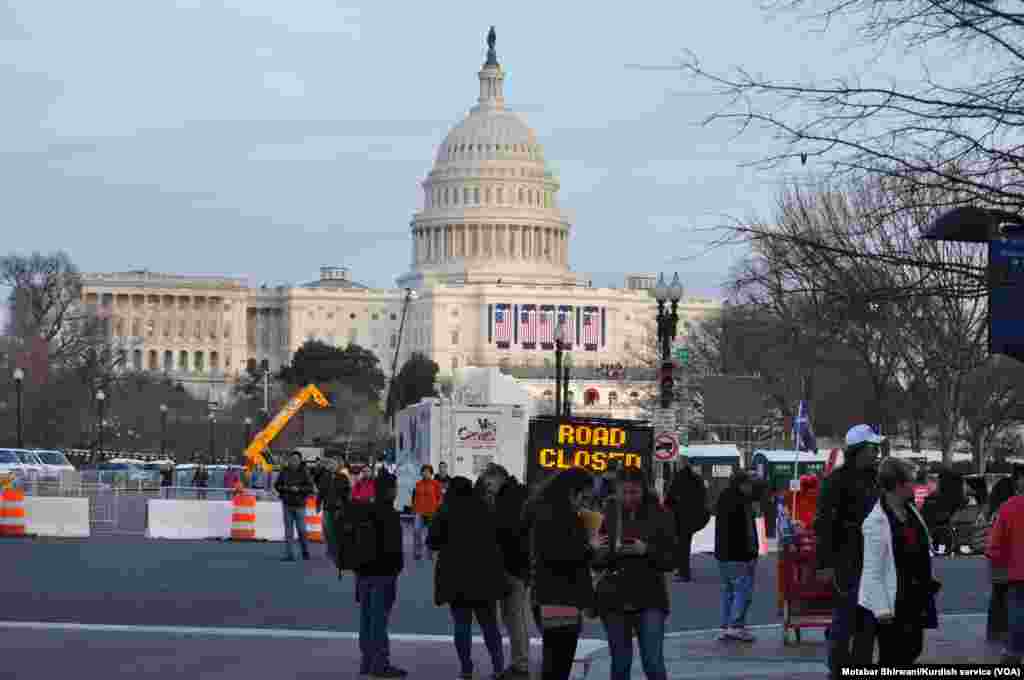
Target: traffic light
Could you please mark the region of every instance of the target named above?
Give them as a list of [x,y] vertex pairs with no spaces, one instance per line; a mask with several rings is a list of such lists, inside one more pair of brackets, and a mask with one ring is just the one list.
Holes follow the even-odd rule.
[[672,362],[666,362],[662,364],[660,381],[661,393],[661,406],[666,409],[670,407],[674,396],[674,382],[673,371],[674,367]]

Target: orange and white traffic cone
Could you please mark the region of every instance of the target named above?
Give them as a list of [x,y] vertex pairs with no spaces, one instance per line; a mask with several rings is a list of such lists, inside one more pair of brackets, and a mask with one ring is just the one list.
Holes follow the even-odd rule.
[[305,523],[306,537],[308,541],[319,543],[323,542],[321,521],[322,522],[321,514],[317,512],[317,505],[315,497],[308,497],[306,502],[305,515]]

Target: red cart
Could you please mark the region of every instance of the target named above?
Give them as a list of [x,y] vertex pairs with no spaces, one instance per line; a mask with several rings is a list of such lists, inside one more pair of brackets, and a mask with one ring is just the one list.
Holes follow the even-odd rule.
[[793,542],[782,547],[780,554],[780,569],[781,577],[779,581],[780,594],[783,601],[783,641],[785,645],[800,643],[802,628],[826,628],[831,625],[834,599],[834,587],[830,581],[824,581],[817,576],[816,561],[816,539],[813,533],[802,531],[794,537]]

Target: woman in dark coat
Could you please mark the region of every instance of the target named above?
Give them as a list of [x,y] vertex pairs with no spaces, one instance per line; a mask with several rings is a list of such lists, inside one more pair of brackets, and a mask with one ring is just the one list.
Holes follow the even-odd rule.
[[594,594],[590,566],[600,540],[596,537],[590,539],[578,512],[585,507],[593,493],[592,475],[584,469],[573,468],[562,472],[542,485],[535,500],[531,502],[526,511],[531,547],[533,610],[543,634],[543,663],[542,680],[568,680],[582,627],[582,612],[594,608]]
[[666,619],[670,609],[670,598],[665,577],[675,566],[673,515],[660,509],[643,471],[631,468],[618,472],[618,493],[607,501],[600,534],[607,539],[608,547],[598,550],[594,565],[596,569],[606,568],[617,571],[617,577],[606,572],[605,578],[615,578],[616,596],[597,599],[597,608],[606,629],[612,660],[611,680],[626,680],[630,678],[633,659],[633,636],[637,637],[644,674],[650,680],[666,680],[667,676],[663,649]]
[[473,677],[472,648],[472,622],[474,614],[482,630],[486,646],[490,655],[495,674],[501,673],[504,667],[502,640],[497,617],[497,603],[504,595],[505,584],[503,563],[498,544],[496,518],[484,500],[475,494],[472,483],[464,477],[453,477],[444,501],[430,526],[427,542],[429,549],[440,552],[436,569],[435,600],[438,605],[449,604],[454,624],[454,642],[461,666],[460,678],[469,680]]

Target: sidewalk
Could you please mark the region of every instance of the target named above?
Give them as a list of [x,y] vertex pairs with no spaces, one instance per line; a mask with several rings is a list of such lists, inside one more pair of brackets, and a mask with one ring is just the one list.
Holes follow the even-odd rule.
[[[671,680],[710,678],[725,680],[758,680],[772,678],[821,679],[827,676],[825,643],[822,629],[802,631],[803,643],[786,647],[782,643],[782,629],[780,625],[751,627],[758,640],[754,643],[717,642],[718,631],[694,631],[666,634],[665,648],[668,676]],[[943,616],[938,630],[926,631],[925,651],[918,663],[998,663],[1001,647],[984,641],[985,615],[968,614]],[[586,672],[586,680],[602,680],[610,676],[610,659],[606,648],[589,656]],[[638,652],[635,648],[632,678],[644,678]]]

